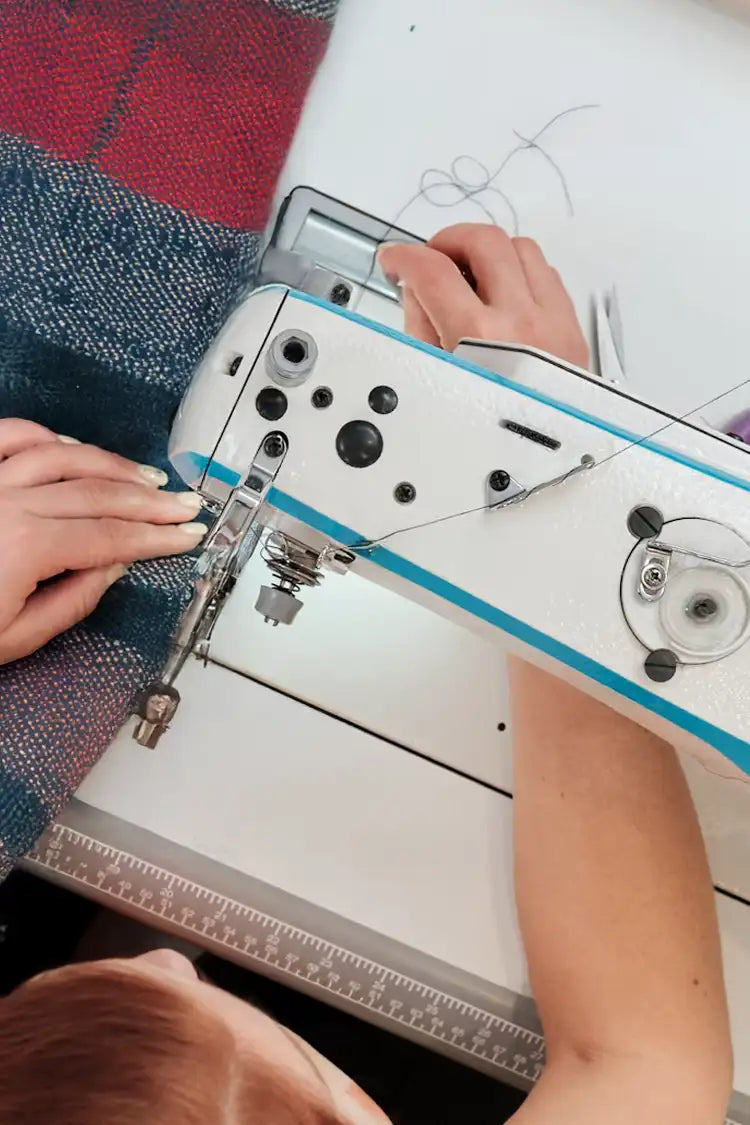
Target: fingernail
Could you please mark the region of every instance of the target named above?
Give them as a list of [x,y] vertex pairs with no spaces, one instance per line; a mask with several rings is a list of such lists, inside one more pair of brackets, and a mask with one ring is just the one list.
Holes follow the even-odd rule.
[[177,525],[178,530],[182,532],[196,543],[199,542],[206,534],[209,528],[204,524],[198,521]]
[[396,242],[390,242],[386,241],[381,243],[376,252],[378,258],[382,253],[387,251],[396,246],[401,245]]
[[112,586],[128,572],[128,568],[124,565],[120,564],[116,564],[107,571],[105,576],[107,587]]
[[68,435],[58,434],[57,439],[61,442],[71,444],[81,444],[81,442],[76,438]]
[[378,250],[376,256],[385,278],[388,283],[395,287],[400,287],[402,283],[400,277],[392,270],[386,270],[384,264],[381,260],[381,253],[399,244],[396,243],[384,243]]
[[200,511],[202,507],[202,502],[200,496],[195,492],[189,491],[175,494],[172,494],[177,501],[186,508],[191,511],[196,512]]
[[166,485],[168,481],[168,477],[166,473],[152,466],[143,465],[139,467],[139,473],[144,480],[150,484],[159,487]]

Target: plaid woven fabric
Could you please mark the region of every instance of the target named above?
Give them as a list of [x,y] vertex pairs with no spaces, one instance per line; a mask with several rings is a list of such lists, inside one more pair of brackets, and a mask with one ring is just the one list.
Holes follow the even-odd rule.
[[[0,415],[31,418],[64,433],[163,468],[171,418],[195,365],[236,299],[252,280],[260,234],[268,221],[271,198],[309,83],[326,45],[338,0],[0,0]],[[134,695],[159,669],[186,594],[190,563],[185,559],[136,566],[109,594],[93,616],[31,658],[0,669],[0,876],[29,849],[118,731]]]

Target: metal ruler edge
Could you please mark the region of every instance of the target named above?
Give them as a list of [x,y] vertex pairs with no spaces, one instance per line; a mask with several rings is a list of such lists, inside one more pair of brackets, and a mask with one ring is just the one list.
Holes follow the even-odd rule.
[[[52,824],[23,863],[24,868],[114,909],[332,1005],[509,1084],[529,1090],[544,1069],[544,1042],[533,1001],[503,987],[493,984],[227,866],[74,799],[57,822]],[[726,1125],[750,1125],[750,1097],[736,1093]]]

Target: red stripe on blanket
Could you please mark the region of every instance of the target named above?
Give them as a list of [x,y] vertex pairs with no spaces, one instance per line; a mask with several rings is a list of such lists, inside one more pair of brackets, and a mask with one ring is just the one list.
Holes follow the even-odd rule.
[[[274,187],[295,128],[310,78],[325,49],[330,29],[321,21],[284,11],[263,0],[184,0],[171,19],[159,0],[128,0],[124,2],[35,0],[31,3],[8,3],[0,16],[0,129],[36,142],[59,157],[94,160],[104,173],[152,198],[233,227],[259,229],[265,225]],[[164,26],[159,26],[159,11],[164,12]]]
[[69,158],[84,158],[102,126],[122,76],[129,63],[147,17],[145,0],[128,5],[128,19],[111,12],[105,18],[98,0],[81,0],[71,7],[56,0],[35,0],[31,3],[5,3],[0,18],[0,128],[50,149],[57,155]]
[[100,157],[101,170],[152,197],[226,225],[259,229],[265,225],[274,187],[295,128],[311,75],[324,50],[329,30],[320,22],[283,12],[265,2],[249,5],[246,0],[223,0],[220,18],[210,4],[205,6],[205,18],[177,27],[167,43],[157,44],[138,76],[123,117]]

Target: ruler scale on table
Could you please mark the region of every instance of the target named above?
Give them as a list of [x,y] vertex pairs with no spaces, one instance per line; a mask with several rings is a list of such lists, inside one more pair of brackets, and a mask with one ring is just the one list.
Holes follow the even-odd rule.
[[[125,850],[63,823],[52,824],[25,862],[27,867],[113,908],[302,991],[508,1083],[528,1090],[540,1076],[544,1062],[544,1041],[532,1004],[505,989],[495,988],[405,948],[357,925],[338,920],[357,939],[341,944],[298,922],[300,909],[318,910],[251,878],[204,860],[204,864],[226,872],[232,881],[252,888],[252,893],[235,897],[170,869],[144,858],[152,849]],[[750,1125],[750,1100],[737,1095],[737,1109],[724,1125]],[[273,913],[264,909],[263,890],[277,900]],[[408,972],[404,957],[414,959],[414,972]],[[290,903],[290,911],[278,910],[278,900]],[[439,974],[441,985],[431,982]],[[387,958],[389,946],[395,955]]]

